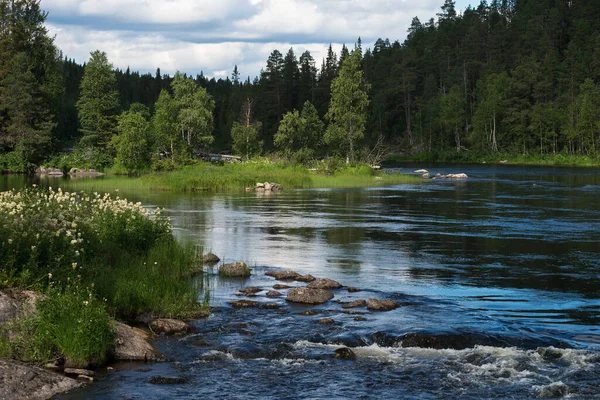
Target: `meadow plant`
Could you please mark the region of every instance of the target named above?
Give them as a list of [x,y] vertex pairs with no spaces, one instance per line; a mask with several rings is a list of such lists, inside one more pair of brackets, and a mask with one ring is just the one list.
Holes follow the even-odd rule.
[[33,188],[20,191],[0,192],[0,286],[33,285],[48,274],[54,274],[55,278],[61,280],[77,275],[89,260],[110,256],[111,252],[123,250],[142,252],[147,250],[159,240],[173,240],[169,221],[161,216],[159,210],[149,210],[142,207],[140,203],[132,203],[118,197],[114,199],[109,195],[64,192],[60,189],[44,191]]

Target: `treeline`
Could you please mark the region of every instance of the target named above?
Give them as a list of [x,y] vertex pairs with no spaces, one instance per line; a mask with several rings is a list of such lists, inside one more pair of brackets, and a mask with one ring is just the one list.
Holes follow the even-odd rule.
[[0,60],[0,151],[6,158],[29,166],[62,151],[75,149],[77,163],[105,168],[114,161],[134,160],[133,155],[145,153],[136,169],[151,162],[160,168],[189,160],[200,152],[230,151],[246,157],[277,152],[302,163],[325,155],[338,155],[349,160],[373,158],[393,149],[408,152],[504,152],[524,154],[596,154],[600,148],[600,19],[600,3],[592,0],[492,0],[458,13],[452,0],[446,0],[436,17],[424,22],[414,17],[404,43],[380,39],[364,52],[360,40],[336,54],[331,48],[320,65],[308,51],[298,55],[291,49],[284,53],[274,49],[259,76],[245,79],[235,66],[230,77],[217,80],[203,76],[151,74],[113,69],[105,54],[96,51],[84,66],[61,56],[42,26],[46,16],[36,0],[0,1],[0,52],[7,55]]

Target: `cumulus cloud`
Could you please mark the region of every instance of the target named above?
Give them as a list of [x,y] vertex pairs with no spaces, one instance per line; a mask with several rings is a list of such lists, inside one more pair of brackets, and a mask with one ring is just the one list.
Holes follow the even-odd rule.
[[[193,75],[202,71],[208,76],[223,77],[228,76],[236,63],[243,75],[253,77],[258,74],[272,50],[277,49],[284,53],[292,46],[297,55],[308,49],[319,64],[331,42],[338,52],[343,42],[352,45],[360,35],[365,47],[372,45],[378,37],[403,40],[413,16],[419,16],[423,22],[438,13],[442,0],[205,0],[45,0],[41,6],[49,12],[48,26],[62,52],[80,62],[86,61],[91,51],[98,49],[106,51],[115,67],[152,72],[159,66],[163,72],[170,73],[180,70]],[[457,8],[465,8],[465,0],[457,1]]]

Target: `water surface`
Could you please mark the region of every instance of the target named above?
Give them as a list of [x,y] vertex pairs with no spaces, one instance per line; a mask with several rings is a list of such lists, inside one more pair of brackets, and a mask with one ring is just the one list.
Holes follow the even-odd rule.
[[[246,281],[219,279],[214,269],[206,269],[214,315],[208,319],[194,322],[197,334],[177,339],[159,338],[155,345],[174,361],[162,364],[121,366],[87,389],[62,398],[116,398],[131,399],[154,398],[192,399],[209,396],[215,398],[415,398],[513,399],[547,397],[600,398],[600,201],[600,169],[589,169],[447,165],[430,169],[434,173],[466,172],[470,178],[465,181],[429,181],[424,184],[362,189],[285,190],[276,194],[217,194],[129,193],[125,196],[148,205],[165,207],[180,238],[193,241],[229,261],[244,260],[254,268],[252,277]],[[256,301],[282,304],[279,312],[261,309],[238,311],[228,305],[240,287],[251,285],[269,289],[276,281],[264,275],[265,271],[283,268],[335,279],[345,285],[359,287],[361,292],[334,291],[337,300],[346,301],[369,297],[397,300],[403,307],[388,313],[372,313],[360,308],[361,314],[345,314],[335,301],[316,307],[318,316],[298,316],[305,308],[257,295]],[[146,380],[155,375],[186,377],[190,383],[173,386],[151,386]],[[350,346],[358,356],[356,361],[335,360],[332,353],[341,346]],[[334,319],[334,325],[322,326],[315,322],[325,316]],[[4,178],[4,186],[15,185],[14,178]],[[201,338],[208,346],[196,346]]]

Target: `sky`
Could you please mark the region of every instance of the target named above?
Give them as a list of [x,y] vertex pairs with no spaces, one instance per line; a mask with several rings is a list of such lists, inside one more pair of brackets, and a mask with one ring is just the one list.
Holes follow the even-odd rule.
[[[41,7],[49,13],[46,26],[63,54],[81,63],[88,61],[90,52],[98,49],[106,52],[115,68],[154,73],[159,66],[161,73],[172,74],[178,70],[193,75],[203,72],[208,77],[223,78],[230,75],[235,64],[242,76],[254,78],[266,64],[269,55],[275,48],[284,54],[292,47],[298,57],[306,50],[310,51],[319,67],[330,43],[338,54],[343,44],[353,47],[359,35],[365,49],[372,46],[378,38],[403,41],[413,16],[418,16],[424,23],[440,11],[443,0],[41,0]],[[467,7],[469,0],[456,0],[456,8],[460,11]]]

